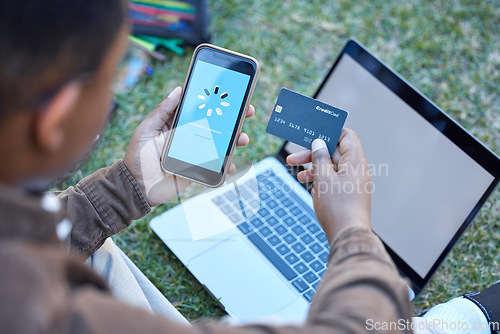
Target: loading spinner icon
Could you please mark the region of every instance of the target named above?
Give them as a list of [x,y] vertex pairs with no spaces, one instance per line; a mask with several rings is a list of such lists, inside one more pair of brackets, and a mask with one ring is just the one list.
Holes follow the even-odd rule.
[[[215,113],[216,111],[217,115],[222,115],[222,111],[221,106],[226,108],[230,106],[231,105],[227,102],[222,100],[228,97],[228,93],[227,92],[221,93],[219,96],[219,91],[220,89],[218,85],[216,85],[213,90],[213,94],[212,96],[209,90],[205,88],[204,91],[204,95],[200,94],[199,96],[198,94],[198,99],[203,100],[209,100],[204,103],[203,103],[198,106],[198,109],[202,110],[206,107],[209,101],[215,99],[220,100],[220,108],[219,105],[219,101],[217,101],[217,106],[215,109]],[[212,114],[214,108],[209,108],[207,111],[207,115],[209,118]],[[217,99],[218,95],[219,99]]]

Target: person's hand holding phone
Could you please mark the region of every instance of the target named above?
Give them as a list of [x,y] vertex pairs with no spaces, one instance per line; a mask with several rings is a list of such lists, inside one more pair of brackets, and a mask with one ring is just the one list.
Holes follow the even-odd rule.
[[[177,177],[163,171],[160,165],[161,152],[170,129],[175,111],[179,102],[182,90],[179,86],[171,92],[169,96],[152,111],[135,130],[129,144],[123,161],[139,185],[150,206],[155,206],[166,202],[171,199],[188,186],[192,182],[183,178]],[[248,134],[240,133],[237,140],[237,146],[246,146],[249,142]],[[247,111],[246,118],[253,116],[255,112],[254,106],[250,106]],[[237,170],[232,162],[227,172],[233,173]]]
[[349,129],[344,129],[341,134],[338,145],[332,158],[330,155],[324,141],[317,139],[312,143],[312,150],[303,150],[287,157],[287,163],[294,166],[312,162],[313,168],[300,172],[298,178],[300,182],[314,182],[314,187],[312,192],[315,212],[329,240],[330,243],[340,231],[351,226],[359,226],[370,229],[370,203],[372,188],[371,179],[368,167],[360,141],[356,133]]

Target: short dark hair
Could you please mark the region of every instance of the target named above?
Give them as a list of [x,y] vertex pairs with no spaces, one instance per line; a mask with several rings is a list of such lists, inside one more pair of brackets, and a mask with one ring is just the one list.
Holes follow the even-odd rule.
[[30,107],[34,100],[69,79],[81,73],[97,70],[110,46],[115,40],[125,21],[125,2],[120,0],[0,0],[0,120],[12,111]]

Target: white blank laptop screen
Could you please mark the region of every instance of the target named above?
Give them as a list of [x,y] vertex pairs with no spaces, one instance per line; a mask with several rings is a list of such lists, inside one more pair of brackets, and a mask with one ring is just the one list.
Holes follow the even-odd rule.
[[346,127],[356,130],[361,140],[367,160],[373,173],[372,180],[375,187],[372,199],[372,226],[379,237],[421,277],[425,277],[460,227],[464,222],[494,179],[492,175],[465,153],[417,112],[352,58],[348,54],[344,54],[316,97],[319,100],[349,111]]

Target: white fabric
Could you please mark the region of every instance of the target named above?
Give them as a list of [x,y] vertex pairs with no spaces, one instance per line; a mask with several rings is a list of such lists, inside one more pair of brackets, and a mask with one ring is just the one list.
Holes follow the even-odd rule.
[[87,261],[88,265],[105,279],[116,298],[132,306],[141,308],[155,314],[163,315],[168,319],[186,325],[190,324],[180,313],[135,265],[109,237],[101,248],[94,253]]
[[442,304],[437,305],[432,308],[421,318],[413,318],[415,334],[439,334],[443,333],[452,334],[491,334],[488,326],[488,322],[483,312],[471,301],[462,297],[459,297]]

